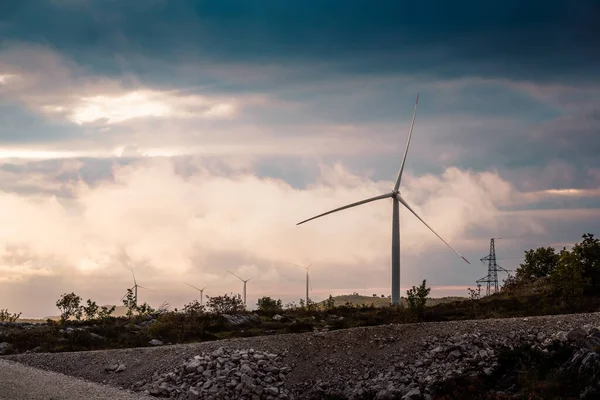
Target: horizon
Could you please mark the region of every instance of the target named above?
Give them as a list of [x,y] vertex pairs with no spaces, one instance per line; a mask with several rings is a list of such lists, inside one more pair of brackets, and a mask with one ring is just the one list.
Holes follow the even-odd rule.
[[372,6],[360,1],[306,3],[282,6],[274,2],[252,4],[239,0],[124,3],[112,0],[26,0],[0,7],[0,213],[0,308],[29,315],[52,316],[59,296],[71,292],[100,304],[111,304],[132,286],[129,262],[139,284],[154,290],[139,290],[140,303],[184,305],[197,293],[183,283],[208,287],[205,294],[241,293],[241,282],[226,271],[248,278],[248,306],[264,295],[288,301],[304,298],[304,272],[285,263],[310,264],[315,302],[341,292],[391,295],[391,212],[388,200],[367,204],[297,226],[300,221],[340,206],[391,191],[401,164],[417,92],[419,105],[401,187],[402,196],[430,226],[472,263],[467,265],[401,206],[401,295],[425,278],[435,297],[465,296],[488,271],[480,259],[488,254],[490,238],[501,237],[495,244],[500,266],[514,271],[525,251],[548,245],[560,248],[580,242],[583,233],[600,233],[600,43],[593,33],[599,7],[591,0],[576,2],[508,2],[485,6],[471,1],[450,5],[439,0],[418,4],[384,0]]

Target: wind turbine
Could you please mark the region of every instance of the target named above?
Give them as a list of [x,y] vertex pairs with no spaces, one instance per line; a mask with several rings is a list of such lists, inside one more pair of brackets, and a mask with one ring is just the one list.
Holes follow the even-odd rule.
[[309,271],[312,264],[310,264],[307,266],[302,266],[297,264],[289,263],[288,264],[302,268],[306,270],[306,306],[308,306],[309,302],[309,286],[311,286],[309,283]]
[[[130,270],[131,270],[134,282],[134,286],[132,288],[134,291],[134,303],[137,307],[138,293],[137,289],[140,288],[144,289],[148,289],[148,288],[141,286],[137,284],[133,268],[129,264]],[[122,299],[126,297],[125,295]]]
[[186,283],[186,285],[187,285],[199,291],[200,293],[200,305],[202,305],[203,301],[203,292],[205,288],[206,290],[206,285],[204,288],[200,289],[192,285]]
[[252,279],[253,278],[250,278],[246,280],[243,279],[234,273],[230,271],[227,271],[232,274],[242,281],[243,283],[243,298],[244,306],[246,306],[246,285],[248,281]]
[[469,264],[471,263],[451,246],[439,235],[411,208],[401,195],[399,189],[412,134],[419,99],[419,95],[417,94],[415,105],[406,146],[399,172],[396,179],[395,184],[391,192],[340,207],[300,222],[296,224],[299,225],[314,219],[339,211],[357,206],[379,200],[391,198],[393,204],[392,227],[392,304],[396,305],[400,303],[400,238],[399,215],[399,203],[405,207],[414,215],[442,241],[465,261]]

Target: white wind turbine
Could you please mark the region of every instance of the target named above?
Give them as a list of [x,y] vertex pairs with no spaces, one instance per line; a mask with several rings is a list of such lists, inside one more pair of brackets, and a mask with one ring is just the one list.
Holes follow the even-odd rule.
[[230,271],[227,271],[230,273],[235,276],[243,282],[243,298],[244,306],[246,306],[246,290],[247,282],[253,278],[250,278],[245,280],[240,277],[234,273]]
[[187,285],[199,291],[200,293],[200,305],[204,304],[203,303],[203,292],[206,288],[207,286],[203,287],[205,288],[200,289],[192,285],[186,283],[186,285]]
[[309,282],[309,271],[312,264],[310,264],[307,266],[302,266],[297,264],[289,263],[288,264],[302,268],[306,270],[306,303],[305,303],[307,307],[309,303],[309,285],[311,289],[312,291],[312,287]]
[[392,199],[393,206],[392,225],[392,304],[396,305],[400,303],[400,240],[399,217],[399,203],[405,207],[414,215],[442,241],[465,261],[470,264],[468,260],[459,253],[451,246],[439,235],[413,210],[401,196],[399,189],[412,134],[419,97],[417,93],[416,101],[414,109],[407,142],[399,172],[397,176],[393,190],[389,193],[384,194],[340,207],[308,219],[296,224],[299,225],[314,219],[339,211],[375,201],[390,198]]
[[[131,288],[134,290],[134,303],[136,307],[138,303],[138,288],[146,289],[150,290],[148,288],[141,286],[137,284],[135,276],[134,271],[130,264],[128,263],[130,269],[132,273],[134,284],[135,285]],[[123,299],[127,296],[125,294],[122,299]]]

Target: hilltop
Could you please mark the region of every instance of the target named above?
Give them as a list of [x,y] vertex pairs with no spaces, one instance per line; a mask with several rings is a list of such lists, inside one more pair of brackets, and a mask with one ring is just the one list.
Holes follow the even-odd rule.
[[[19,318],[18,321],[24,323],[37,324],[44,323],[48,320],[56,321],[60,321],[60,316],[49,316],[42,318],[38,319],[32,318]],[[127,313],[127,306],[115,306],[115,310],[112,314],[112,316],[117,317],[125,317]],[[112,307],[112,305],[103,305],[108,308]]]
[[[385,297],[371,296],[364,296],[354,293],[355,294],[334,296],[332,297],[335,307],[344,306],[348,304],[355,306],[359,306],[363,305],[376,307],[378,308],[390,306],[390,299]],[[434,298],[428,298],[426,304],[428,307],[459,301],[467,300],[467,297],[451,296],[450,297]],[[401,297],[400,305],[405,307],[409,306],[405,297]],[[326,304],[327,300],[324,300],[316,304],[323,306]]]

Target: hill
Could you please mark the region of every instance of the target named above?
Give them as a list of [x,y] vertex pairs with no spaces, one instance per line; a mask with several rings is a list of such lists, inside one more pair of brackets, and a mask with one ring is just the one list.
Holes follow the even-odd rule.
[[[37,323],[45,323],[49,319],[55,321],[59,321],[61,316],[49,316],[39,319],[18,318],[19,322],[36,324]],[[116,306],[115,310],[111,316],[118,317],[125,317],[127,312],[127,306]],[[103,305],[108,308],[112,307],[112,305]]]
[[[348,295],[332,296],[336,307],[345,305],[347,303],[358,306],[364,305],[378,307],[386,307],[390,305],[390,299],[388,298],[364,296],[357,294],[352,294]],[[431,298],[427,300],[426,306],[435,306],[439,304],[443,304],[465,300],[468,298],[455,296],[453,297]],[[408,305],[406,297],[401,297],[400,305],[405,307]],[[318,303],[320,305],[325,305],[327,300],[325,300]]]

